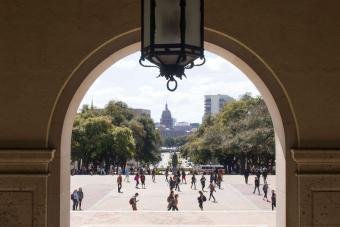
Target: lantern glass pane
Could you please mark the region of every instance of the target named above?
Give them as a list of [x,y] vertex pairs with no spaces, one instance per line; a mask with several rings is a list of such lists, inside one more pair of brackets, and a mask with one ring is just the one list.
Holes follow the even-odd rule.
[[186,58],[181,60],[179,63],[179,65],[185,66],[194,61],[197,57],[197,56],[186,55]]
[[201,0],[186,0],[186,39],[185,43],[193,46],[200,47],[201,45],[201,13],[200,9],[201,5]]
[[171,44],[180,43],[180,5],[180,0],[156,0],[155,17],[155,44]]
[[177,61],[178,57],[178,55],[160,55],[158,56],[161,61],[164,65],[175,65]]
[[144,18],[143,25],[144,30],[142,36],[143,34],[143,45],[144,47],[148,47],[150,44],[150,5],[151,0],[144,0],[143,10],[144,14]]

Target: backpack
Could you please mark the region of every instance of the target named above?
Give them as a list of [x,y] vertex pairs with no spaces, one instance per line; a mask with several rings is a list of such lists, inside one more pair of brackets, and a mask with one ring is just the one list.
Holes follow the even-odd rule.
[[265,184],[263,186],[263,191],[267,191],[268,190],[268,186],[269,185]]
[[74,200],[74,196],[72,192],[71,196],[71,200]]
[[173,199],[173,197],[172,196],[168,196],[167,201],[169,204]]
[[203,201],[205,202],[207,199],[203,194]]
[[134,199],[132,198],[130,198],[129,203],[130,205],[134,204]]

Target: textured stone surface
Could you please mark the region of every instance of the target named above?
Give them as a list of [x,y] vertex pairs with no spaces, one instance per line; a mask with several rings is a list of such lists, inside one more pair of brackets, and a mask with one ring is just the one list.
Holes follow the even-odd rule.
[[32,192],[12,192],[0,191],[0,226],[13,227],[20,226],[27,227],[31,227],[33,223],[33,197]]
[[296,172],[298,179],[299,206],[300,222],[301,226],[306,227],[335,227],[340,226],[340,176],[337,168],[336,167],[340,165],[339,158],[338,150],[323,150],[320,149],[316,150],[292,150],[292,155],[297,164],[297,172]]
[[314,191],[312,195],[313,197],[313,226],[316,227],[333,227],[340,226],[340,190],[338,191]]
[[0,165],[4,168],[0,168],[0,226],[9,227],[18,227],[16,226],[28,227],[32,226],[35,227],[46,226],[47,220],[47,190],[48,164],[53,158],[54,151],[45,149],[39,150],[0,150]]

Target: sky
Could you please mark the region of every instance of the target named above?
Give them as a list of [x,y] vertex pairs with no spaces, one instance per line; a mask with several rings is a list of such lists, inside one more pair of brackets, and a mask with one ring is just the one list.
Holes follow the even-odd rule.
[[247,77],[236,67],[226,60],[210,52],[205,51],[206,62],[203,66],[197,67],[186,71],[187,78],[178,81],[178,89],[173,92],[167,91],[165,78],[156,78],[159,73],[158,68],[145,68],[139,65],[140,52],[137,52],[126,57],[115,63],[99,76],[87,92],[79,106],[80,110],[83,104],[91,104],[92,99],[94,106],[100,108],[104,107],[110,100],[117,100],[125,102],[129,107],[147,109],[151,110],[151,116],[155,122],[159,122],[161,114],[165,107],[166,101],[173,117],[178,122],[201,122],[204,111],[204,95],[225,94],[237,99],[244,93],[249,92],[254,96],[260,95],[257,89]]

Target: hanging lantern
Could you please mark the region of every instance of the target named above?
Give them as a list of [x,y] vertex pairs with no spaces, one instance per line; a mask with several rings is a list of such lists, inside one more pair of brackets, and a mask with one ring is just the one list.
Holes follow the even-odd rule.
[[[196,66],[203,65],[205,61],[204,54],[204,4],[204,0],[142,0],[141,25],[141,52],[140,65],[147,67],[157,67],[160,71],[159,77],[164,77],[167,81],[167,88],[171,91],[175,91],[177,87],[177,83],[176,78],[182,79],[185,74],[185,69],[190,69]],[[201,62],[195,65],[194,61],[200,57]],[[145,65],[143,61],[147,60],[153,65]]]

